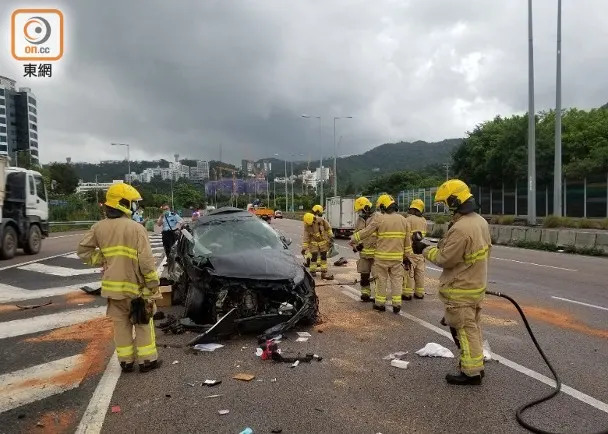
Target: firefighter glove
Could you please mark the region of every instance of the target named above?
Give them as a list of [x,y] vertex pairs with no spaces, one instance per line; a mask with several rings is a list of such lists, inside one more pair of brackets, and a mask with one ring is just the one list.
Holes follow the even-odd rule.
[[306,255],[306,250],[304,249],[301,250],[301,255],[304,256]]
[[359,252],[361,252],[363,250],[363,246],[364,245],[360,244],[356,246],[356,250]]
[[422,254],[425,248],[430,246],[430,245],[424,242],[423,243],[423,238],[421,233],[419,232],[414,232],[412,236],[412,249],[415,254]]
[[410,270],[412,265],[408,257],[404,258],[403,263],[405,270]]

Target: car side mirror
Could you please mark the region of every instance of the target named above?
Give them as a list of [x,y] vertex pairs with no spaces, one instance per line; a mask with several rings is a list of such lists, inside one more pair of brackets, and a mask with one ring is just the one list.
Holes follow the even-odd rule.
[[292,239],[290,238],[286,238],[285,236],[281,236],[281,239],[283,243],[287,246],[290,246],[292,243]]

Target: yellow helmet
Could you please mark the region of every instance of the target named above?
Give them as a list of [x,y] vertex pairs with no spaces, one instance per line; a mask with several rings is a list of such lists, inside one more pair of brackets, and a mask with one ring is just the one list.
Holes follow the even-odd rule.
[[423,212],[424,212],[425,205],[423,201],[420,199],[414,199],[411,203],[409,208],[412,209],[416,209],[422,213]]
[[386,194],[383,194],[378,197],[376,204],[376,208],[380,209],[383,208],[387,208],[391,205],[395,203],[395,202],[394,198],[390,195]]
[[357,198],[354,203],[354,210],[357,212],[361,211],[367,207],[371,208],[372,207],[372,203],[371,202],[367,197],[363,196],[358,198]]
[[443,202],[451,209],[457,209],[460,205],[473,196],[468,186],[462,181],[458,179],[452,179],[443,183],[438,189],[435,196],[435,202]]
[[318,204],[316,206],[315,204],[312,208],[313,213],[316,213],[323,214],[324,210],[322,206]]
[[140,193],[135,188],[128,184],[124,183],[117,183],[110,186],[106,194],[106,200],[105,205],[111,208],[119,210],[129,216],[133,213],[132,207],[134,202],[142,200]]
[[303,217],[303,220],[305,224],[310,226],[311,225],[313,224],[315,218],[314,214],[310,213],[305,213]]

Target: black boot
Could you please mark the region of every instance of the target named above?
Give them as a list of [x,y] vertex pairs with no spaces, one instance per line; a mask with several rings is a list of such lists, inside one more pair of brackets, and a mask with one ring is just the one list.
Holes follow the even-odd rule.
[[128,363],[123,361],[124,362],[120,362],[120,366],[122,370],[122,372],[127,373],[133,372],[134,368],[134,362],[132,362]]
[[386,306],[382,305],[378,305],[374,303],[373,308],[373,309],[378,311],[381,312],[385,312],[386,310]]
[[361,294],[360,298],[362,302],[368,302],[372,301],[370,297],[370,295],[366,294]]
[[474,376],[470,377],[461,372],[457,375],[451,374],[446,374],[446,380],[448,384],[455,385],[482,385],[482,379],[481,375]]
[[393,306],[393,313],[398,315],[401,310],[401,306]]
[[163,362],[159,360],[155,360],[151,362],[146,360],[143,364],[139,364],[139,369],[140,373],[146,373],[155,369],[157,369],[161,367],[162,363]]
[[401,299],[404,301],[410,301],[412,300],[412,296],[410,295],[402,295]]
[[421,300],[424,299],[424,294],[422,295],[414,294],[414,298],[417,299]]

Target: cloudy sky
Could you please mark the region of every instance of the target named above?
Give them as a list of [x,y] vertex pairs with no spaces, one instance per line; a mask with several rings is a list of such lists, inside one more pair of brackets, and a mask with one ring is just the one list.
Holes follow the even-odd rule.
[[[0,75],[15,77],[19,85],[31,87],[39,99],[40,154],[44,163],[69,157],[82,162],[124,158],[123,149],[109,147],[109,142],[130,142],[132,159],[171,158],[173,154],[200,159],[218,159],[221,142],[224,162],[300,153],[315,159],[319,157],[318,120],[300,118],[303,113],[321,116],[324,155],[333,155],[333,116],[353,116],[353,120],[339,120],[337,137],[342,136],[339,155],[359,153],[386,142],[416,140],[434,141],[463,135],[476,124],[498,114],[506,115],[527,111],[527,0],[181,0],[177,1],[91,0],[45,2],[4,0],[0,6],[2,29],[8,29],[12,10],[25,7],[58,7],[64,11],[66,26],[65,55],[55,66],[53,78],[24,79],[22,64],[10,58],[8,30],[1,33]],[[608,0],[563,0],[563,106],[589,108],[608,103]],[[536,91],[536,110],[552,108],[555,103],[556,0],[534,0]]]

